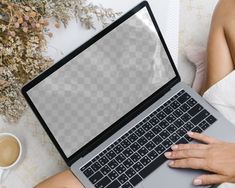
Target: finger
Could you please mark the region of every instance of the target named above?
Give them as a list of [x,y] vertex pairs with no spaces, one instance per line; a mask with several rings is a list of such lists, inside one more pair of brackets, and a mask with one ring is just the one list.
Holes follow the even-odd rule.
[[209,148],[209,146],[205,144],[180,144],[178,145],[174,145],[170,148],[173,150],[182,150],[197,149],[204,149],[204,150]]
[[190,149],[188,150],[178,150],[170,152],[166,152],[165,155],[166,158],[171,159],[176,159],[191,158],[203,158],[205,157],[207,152],[205,151],[207,150],[194,149]]
[[188,136],[189,136],[194,139],[208,144],[219,143],[220,141],[212,137],[207,136],[199,133],[193,132],[188,132]]
[[227,181],[229,179],[226,176],[214,174],[210,174],[212,175],[204,175],[200,176],[195,179],[194,178],[193,184],[196,185],[211,185],[223,183]]
[[196,169],[209,170],[207,169],[206,168],[206,161],[204,159],[194,158],[189,158],[187,159],[182,159],[170,161],[168,165],[173,168],[185,168]]

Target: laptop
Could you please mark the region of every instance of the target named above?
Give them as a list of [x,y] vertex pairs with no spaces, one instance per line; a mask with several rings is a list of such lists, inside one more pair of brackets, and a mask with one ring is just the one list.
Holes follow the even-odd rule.
[[182,82],[148,3],[144,1],[139,4],[91,39],[24,86],[22,92],[25,98],[59,152],[73,173],[86,188],[114,188],[118,187],[127,188],[151,188],[162,187],[166,188],[177,187],[185,188],[192,187],[192,179],[203,172],[199,171],[168,168],[164,153],[169,150],[172,144],[187,143],[194,142],[185,134],[189,131],[202,133],[229,141],[235,141],[235,128],[228,121],[187,85]]

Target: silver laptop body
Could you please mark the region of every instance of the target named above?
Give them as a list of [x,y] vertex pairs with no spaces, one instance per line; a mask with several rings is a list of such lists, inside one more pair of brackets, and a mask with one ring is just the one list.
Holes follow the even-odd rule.
[[[184,83],[180,82],[180,78],[147,1],[141,3],[90,40],[23,87],[22,92],[27,101],[58,150],[74,174],[86,188],[101,187],[109,187],[166,188],[178,187],[183,188],[193,187],[192,182],[193,178],[202,173],[201,171],[174,169],[169,168],[163,154],[175,143],[187,141],[186,132],[191,130],[200,132],[227,141],[235,141],[235,128],[200,96]],[[125,158],[122,162],[118,162],[121,153]],[[142,167],[141,171],[134,167],[137,163]],[[141,157],[136,159],[132,158],[136,152]],[[138,144],[139,149],[134,149],[134,143]],[[103,161],[103,157],[108,158],[107,162]],[[156,138],[161,138],[158,144]],[[121,177],[124,173],[127,179]],[[140,129],[145,132],[141,135]],[[120,167],[122,164],[126,169]]]

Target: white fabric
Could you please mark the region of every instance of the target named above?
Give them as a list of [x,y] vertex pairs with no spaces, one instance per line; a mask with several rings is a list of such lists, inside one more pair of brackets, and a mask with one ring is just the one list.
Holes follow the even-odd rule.
[[235,93],[235,86],[234,88],[235,80],[235,71],[233,71],[223,79],[217,83],[207,90],[203,96],[207,101],[221,113],[233,124],[235,125],[235,99],[234,101]]
[[[234,100],[235,94],[235,86],[234,88],[235,80],[235,71],[234,71],[228,75],[223,79],[217,83],[207,90],[203,96],[207,101],[221,113],[235,126],[235,98]],[[235,188],[235,184],[225,183],[221,185],[217,188]]]

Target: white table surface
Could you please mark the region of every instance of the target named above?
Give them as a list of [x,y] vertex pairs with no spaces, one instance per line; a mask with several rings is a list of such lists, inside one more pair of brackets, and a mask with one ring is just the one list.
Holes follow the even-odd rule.
[[[11,132],[16,134],[22,142],[24,150],[22,160],[18,165],[18,166],[11,170],[8,176],[0,187],[9,188],[30,188],[32,187],[44,179],[58,172],[67,168],[63,160],[60,156],[55,148],[30,109],[28,109],[17,124],[10,124],[3,121],[0,117],[0,132]],[[51,29],[54,34],[54,37],[48,41],[48,49],[47,54],[57,61],[83,43],[102,29],[101,27],[97,26],[96,30],[87,30],[81,27],[79,23],[72,21],[66,29],[62,28],[58,30],[54,28]],[[173,0],[149,0],[153,11],[168,45],[173,58],[177,65],[178,59],[178,47],[179,5],[179,1]],[[93,2],[102,4],[105,7],[110,7],[117,11],[125,12],[141,1],[139,0],[97,0]]]

